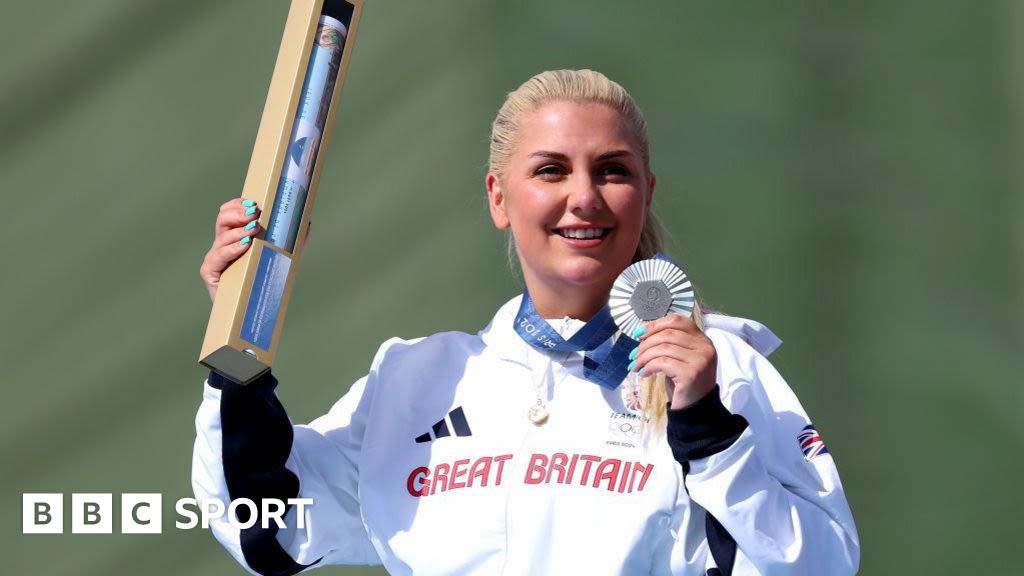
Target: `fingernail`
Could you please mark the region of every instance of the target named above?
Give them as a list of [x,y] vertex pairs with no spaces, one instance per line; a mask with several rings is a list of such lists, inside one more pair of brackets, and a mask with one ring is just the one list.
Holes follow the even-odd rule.
[[248,210],[244,213],[247,215],[252,215],[255,213],[256,209],[256,207],[255,206],[248,208]]
[[628,372],[629,371],[633,371],[632,370],[636,364],[636,360],[632,360],[627,367]]
[[249,243],[250,241],[250,237],[246,236],[240,240],[240,245],[245,245]]
[[251,207],[256,205],[255,201],[248,199],[247,199],[242,202],[242,205],[247,207]]
[[635,339],[641,336],[645,333],[646,333],[646,328],[642,326],[635,328],[632,333],[632,337]]
[[643,367],[641,367],[637,372],[638,376],[639,376],[643,375],[644,369],[643,371]]
[[256,225],[258,221],[257,220],[253,220],[253,221],[246,225],[244,229],[251,230],[256,227]]
[[634,360],[636,357],[638,353],[638,347],[632,350],[629,355],[629,359]]

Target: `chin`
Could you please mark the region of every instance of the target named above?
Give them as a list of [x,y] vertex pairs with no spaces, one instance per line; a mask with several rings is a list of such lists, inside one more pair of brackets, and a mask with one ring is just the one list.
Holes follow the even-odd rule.
[[594,257],[582,255],[578,255],[567,258],[558,264],[556,269],[565,282],[573,285],[584,286],[591,285],[596,282],[604,281],[607,277],[617,275],[619,271],[610,269],[615,265]]

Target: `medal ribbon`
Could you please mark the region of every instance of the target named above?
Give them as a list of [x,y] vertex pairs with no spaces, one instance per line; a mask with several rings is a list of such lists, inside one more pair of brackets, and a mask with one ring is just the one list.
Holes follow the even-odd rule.
[[616,389],[627,375],[630,353],[639,343],[621,333],[612,344],[612,337],[618,330],[608,307],[604,307],[569,339],[564,339],[537,311],[528,292],[524,290],[520,307],[514,322],[514,329],[522,339],[537,350],[547,353],[585,351],[583,378],[612,390]]
[[[543,352],[570,352],[585,351],[583,378],[611,390],[617,389],[628,373],[629,354],[639,343],[623,333],[611,342],[618,329],[606,304],[570,339],[566,340],[538,314],[528,292],[524,290],[520,307],[514,322],[514,329],[523,340],[533,347]],[[653,258],[672,262],[669,258],[659,252]]]

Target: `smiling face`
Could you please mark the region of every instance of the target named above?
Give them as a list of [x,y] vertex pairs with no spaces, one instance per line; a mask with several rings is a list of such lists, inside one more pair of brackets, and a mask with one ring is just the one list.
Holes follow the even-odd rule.
[[654,189],[654,176],[645,168],[638,136],[617,110],[600,103],[553,101],[521,116],[514,149],[500,177],[491,171],[486,178],[491,216],[497,228],[512,230],[527,286],[540,312],[560,316],[601,307],[616,276],[630,264],[638,244]]

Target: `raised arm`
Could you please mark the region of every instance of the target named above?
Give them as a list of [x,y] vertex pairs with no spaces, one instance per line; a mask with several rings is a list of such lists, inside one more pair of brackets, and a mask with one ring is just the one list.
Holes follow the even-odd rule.
[[[308,505],[286,505],[280,522],[260,517],[251,528],[238,529],[223,517],[210,522],[215,537],[250,573],[266,575],[293,574],[321,564],[376,564],[380,563],[362,524],[357,496],[358,462],[362,434],[361,405],[368,376],[358,380],[330,412],[308,426],[293,426],[275,394],[277,380],[270,372],[244,387],[237,384],[212,371],[204,386],[203,399],[196,418],[197,437],[194,448],[192,482],[197,499],[218,499],[226,509],[234,499],[248,498],[260,506],[267,498],[285,503],[292,499],[309,499]],[[241,507],[239,521],[249,520],[247,508]],[[301,528],[295,512],[303,509]]]

